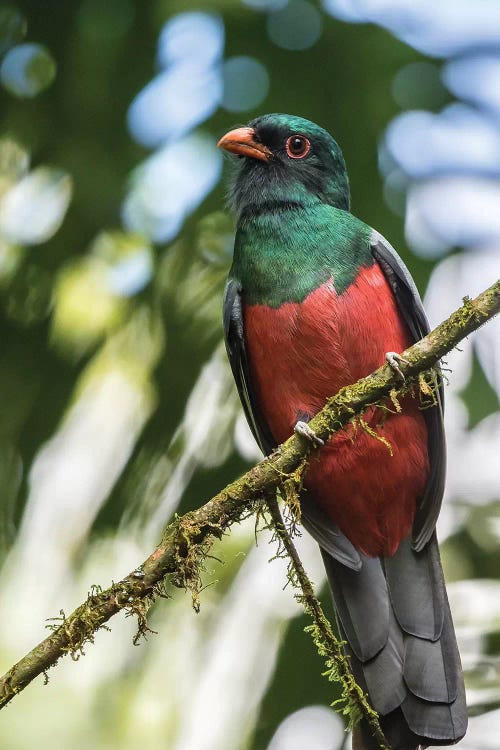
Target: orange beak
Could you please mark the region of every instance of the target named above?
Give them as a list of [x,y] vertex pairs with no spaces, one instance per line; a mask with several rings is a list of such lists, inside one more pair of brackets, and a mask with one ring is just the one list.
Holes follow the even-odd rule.
[[255,131],[249,127],[241,127],[233,130],[229,132],[220,139],[217,145],[229,152],[258,159],[263,161],[267,161],[272,157],[272,152],[265,146],[255,140]]

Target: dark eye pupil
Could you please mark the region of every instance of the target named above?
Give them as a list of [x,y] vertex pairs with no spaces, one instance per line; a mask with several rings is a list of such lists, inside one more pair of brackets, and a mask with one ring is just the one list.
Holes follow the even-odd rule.
[[304,157],[309,153],[310,147],[310,142],[305,136],[299,135],[290,135],[286,142],[286,151],[289,157],[296,159],[300,159]]

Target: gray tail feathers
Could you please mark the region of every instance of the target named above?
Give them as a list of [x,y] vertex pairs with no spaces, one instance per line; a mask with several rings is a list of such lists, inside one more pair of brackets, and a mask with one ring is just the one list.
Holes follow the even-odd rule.
[[[461,665],[442,572],[437,541],[434,535],[424,549],[417,553],[411,547],[410,537],[402,543],[393,558],[370,558],[363,556],[361,570],[357,571],[349,568],[322,551],[342,638],[346,641],[346,649],[355,678],[368,693],[372,704],[379,714],[382,728],[392,750],[416,750],[430,746],[455,744],[464,736],[467,726],[467,713]],[[376,746],[362,722],[353,737],[354,750],[375,750]]]

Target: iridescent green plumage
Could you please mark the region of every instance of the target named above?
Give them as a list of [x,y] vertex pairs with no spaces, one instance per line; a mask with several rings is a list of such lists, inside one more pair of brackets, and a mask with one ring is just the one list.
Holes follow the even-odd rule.
[[302,302],[309,293],[331,278],[339,295],[352,284],[362,266],[371,266],[374,261],[370,249],[370,229],[351,214],[326,204],[315,203],[306,210],[299,213],[295,209],[278,208],[248,218],[237,230],[231,275],[240,281],[246,292],[246,301],[250,304],[265,304],[276,308],[285,302]]
[[[305,119],[286,115],[268,115],[258,120],[258,134],[278,157],[264,169],[249,158],[240,165],[233,193],[233,202],[238,218],[233,267],[230,274],[246,288],[246,301],[251,304],[262,303],[275,308],[287,301],[300,302],[314,289],[329,279],[333,280],[336,291],[340,294],[353,282],[360,268],[374,264],[370,249],[371,228],[349,213],[349,187],[345,164],[339,145],[325,130]],[[295,131],[304,134],[312,144],[311,156],[305,161],[280,159],[285,135]]]
[[[219,145],[240,156],[231,202],[237,214],[235,253],[224,302],[224,325],[229,359],[250,427],[263,450],[268,453],[289,436],[298,420],[306,420],[321,408],[326,398],[381,365],[390,350],[401,351],[429,330],[416,287],[400,258],[383,237],[350,214],[347,173],[339,146],[327,132],[303,118],[270,114],[224,136]],[[302,522],[321,547],[338,616],[338,623],[357,680],[368,692],[393,750],[409,750],[458,741],[466,731],[467,717],[460,662],[443,581],[434,529],[443,494],[445,457],[440,388],[436,407],[421,411],[415,398],[402,399],[400,414],[370,408],[363,416],[366,428],[346,430],[333,437],[309,466],[304,479]],[[355,747],[372,750],[373,742],[366,727],[361,726]],[[382,441],[373,439],[381,429]]]

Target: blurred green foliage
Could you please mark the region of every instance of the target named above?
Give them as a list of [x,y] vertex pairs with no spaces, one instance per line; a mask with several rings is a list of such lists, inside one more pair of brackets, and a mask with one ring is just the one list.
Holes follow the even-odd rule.
[[[74,195],[61,228],[49,240],[20,253],[1,268],[10,277],[3,282],[1,332],[4,368],[17,357],[32,358],[31,339],[37,338],[37,364],[26,378],[26,393],[20,393],[17,378],[3,374],[6,401],[19,403],[18,413],[10,417],[25,470],[40,443],[48,438],[64,411],[68,395],[97,344],[132,315],[136,305],[146,304],[160,315],[171,355],[160,359],[153,379],[159,395],[157,410],[140,441],[135,454],[163,449],[173,434],[194,379],[220,333],[219,318],[221,291],[232,243],[229,219],[204,218],[224,205],[224,188],[221,184],[187,222],[180,239],[171,246],[154,248],[154,279],[140,294],[128,299],[110,294],[99,281],[99,266],[110,260],[95,257],[99,237],[120,228],[120,207],[129,174],[146,152],[129,137],[124,116],[132,99],[153,74],[156,42],[163,23],[176,10],[189,10],[190,4],[111,2],[105,4],[91,1],[60,3],[55,0],[16,3],[28,22],[27,38],[45,44],[57,64],[57,76],[47,91],[33,99],[17,98],[0,89],[1,105],[0,132],[28,154],[32,166],[49,163],[71,175]],[[343,147],[350,170],[354,210],[403,247],[401,222],[384,206],[377,168],[377,142],[386,123],[397,109],[390,92],[390,80],[401,65],[416,58],[416,54],[378,29],[353,27],[326,18],[320,42],[299,54],[275,47],[265,32],[265,16],[236,2],[210,2],[206,9],[224,12],[227,54],[252,54],[272,71],[271,90],[263,109],[301,113],[330,127]],[[220,110],[206,124],[214,139],[232,124],[234,117]],[[424,283],[431,266],[411,261],[417,281]],[[124,501],[122,487],[119,502],[112,502],[118,515]],[[119,518],[104,512],[107,522],[114,526]],[[16,517],[21,515],[22,497],[18,498]],[[186,506],[197,500],[188,492]],[[244,119],[259,114],[250,110]]]
[[[388,237],[405,258],[419,287],[424,289],[434,263],[410,255],[404,246],[402,221],[385,205],[377,164],[377,146],[384,128],[399,109],[390,89],[399,68],[424,58],[377,27],[348,25],[325,16],[321,36],[314,46],[299,53],[274,46],[266,31],[266,15],[232,0],[152,0],[146,4],[141,0],[19,0],[14,6],[0,5],[0,51],[7,55],[16,44],[36,45],[19,82],[12,79],[5,63],[0,85],[0,197],[24,180],[22,194],[27,203],[15,228],[27,238],[22,244],[5,235],[0,241],[0,392],[2,400],[0,427],[0,555],[5,555],[16,538],[29,490],[29,474],[35,458],[92,380],[120,362],[129,379],[147,392],[147,418],[91,527],[88,542],[113,532],[128,520],[153,513],[165,479],[185,448],[186,436],[177,432],[193,387],[221,339],[220,310],[223,286],[232,251],[232,221],[223,210],[225,186],[219,183],[170,244],[154,246],[146,237],[124,231],[120,208],[133,170],[149,152],[134,142],[127,129],[126,114],[131,101],[154,75],[156,42],[164,24],[174,13],[194,9],[221,13],[226,26],[226,55],[251,55],[264,64],[270,75],[270,93],[258,109],[237,117],[244,121],[268,110],[301,114],[328,127],[343,147],[350,174],[353,211]],[[264,750],[278,723],[290,712],[309,703],[329,703],[333,687],[321,679],[321,664],[302,632],[304,618],[298,618],[287,632],[257,727],[253,750]],[[486,552],[476,541],[483,538],[484,509],[477,509],[477,523],[450,540],[447,553],[467,577],[497,576],[499,556],[493,541]],[[209,466],[197,465],[177,509],[180,513],[207,499],[250,463],[221,444],[216,449],[227,459]],[[472,427],[495,408],[495,398],[477,364],[465,394]],[[220,109],[203,125],[214,141],[235,122],[235,115]],[[119,285],[131,263],[142,275],[140,288],[123,290]],[[217,585],[223,593],[242,562],[231,551],[228,573]],[[433,92],[432,106],[440,106],[443,98]],[[71,500],[68,496],[66,513],[71,514]]]

